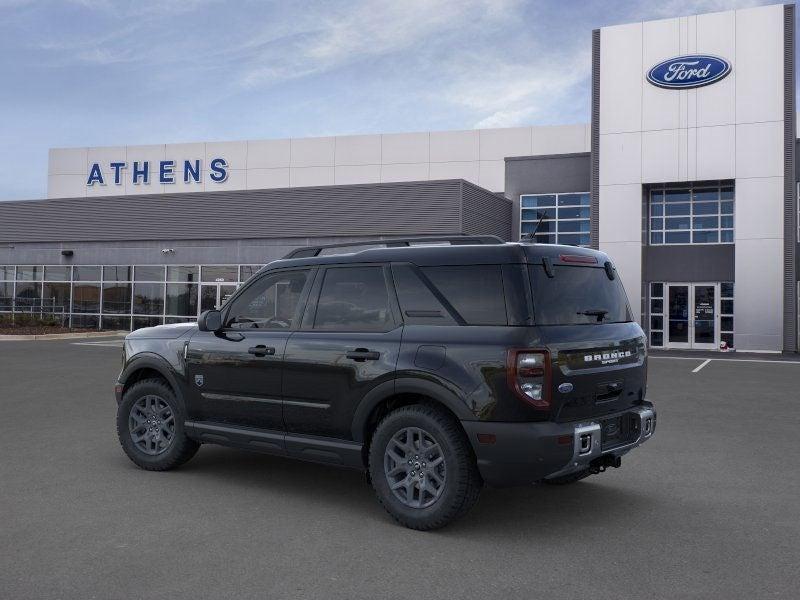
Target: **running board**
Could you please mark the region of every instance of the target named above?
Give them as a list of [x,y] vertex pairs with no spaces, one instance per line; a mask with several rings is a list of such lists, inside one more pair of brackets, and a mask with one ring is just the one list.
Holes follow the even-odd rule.
[[362,455],[363,444],[351,441],[314,436],[292,434],[280,431],[232,426],[206,422],[186,421],[185,426],[188,437],[204,443],[211,443],[264,453],[286,456],[308,461],[337,465],[364,470],[365,466]]

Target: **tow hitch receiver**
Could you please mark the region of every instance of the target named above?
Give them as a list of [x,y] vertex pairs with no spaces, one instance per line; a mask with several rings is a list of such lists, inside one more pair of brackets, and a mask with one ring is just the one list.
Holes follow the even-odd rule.
[[608,454],[610,455],[604,455],[592,461],[589,469],[592,474],[596,474],[604,472],[608,468],[613,467],[618,469],[621,465],[621,457]]

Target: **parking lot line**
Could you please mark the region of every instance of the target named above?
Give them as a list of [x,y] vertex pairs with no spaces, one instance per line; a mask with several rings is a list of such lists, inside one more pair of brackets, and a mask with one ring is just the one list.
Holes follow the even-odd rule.
[[[800,365],[800,361],[782,360],[756,359],[732,358],[712,358],[707,361],[730,362],[743,362],[762,363],[783,364]],[[698,358],[691,357],[665,356],[656,356],[650,355],[649,358],[660,359],[689,360],[698,360]]]
[[692,373],[696,373],[698,372],[711,362],[711,359],[707,359],[699,365],[694,369],[693,368]]
[[114,340],[112,341],[84,342],[73,342],[72,345],[94,346],[111,347],[122,347],[125,341],[121,340]]

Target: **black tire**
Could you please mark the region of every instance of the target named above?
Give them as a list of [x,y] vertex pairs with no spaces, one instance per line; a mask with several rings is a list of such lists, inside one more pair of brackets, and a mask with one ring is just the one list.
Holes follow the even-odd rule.
[[550,485],[567,485],[575,483],[591,475],[590,469],[585,469],[585,470],[555,478],[542,480],[544,483]]
[[[185,419],[185,411],[170,387],[162,380],[153,378],[141,380],[133,384],[125,393],[117,411],[117,433],[122,448],[131,461],[144,470],[163,471],[175,468],[183,464],[193,457],[201,445],[186,436],[184,425]],[[146,398],[157,398],[160,406],[165,406],[164,412],[173,417],[172,436],[165,448],[151,455],[134,442],[131,430],[131,414],[133,406]]]
[[[483,484],[472,450],[463,430],[457,420],[443,410],[427,405],[412,405],[400,408],[388,414],[378,425],[371,442],[369,454],[369,469],[372,485],[380,502],[390,515],[400,524],[415,530],[431,530],[440,528],[465,514],[476,503]],[[429,440],[435,441],[440,449],[443,460],[444,474],[438,497],[429,505],[421,507],[413,507],[406,504],[397,497],[390,487],[390,479],[385,466],[387,448],[394,438],[410,428],[429,434]],[[408,472],[402,480],[411,484],[413,498],[413,486],[415,481]],[[399,460],[392,463],[399,466]],[[423,493],[418,490],[420,499]]]

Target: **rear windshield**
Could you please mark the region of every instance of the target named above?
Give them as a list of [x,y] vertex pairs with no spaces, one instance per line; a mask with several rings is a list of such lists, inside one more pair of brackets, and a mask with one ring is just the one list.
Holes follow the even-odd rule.
[[623,322],[632,321],[624,289],[618,277],[609,279],[604,268],[581,266],[569,266],[561,265],[552,267],[554,277],[550,278],[542,265],[530,265],[535,321],[537,325],[566,325]]

